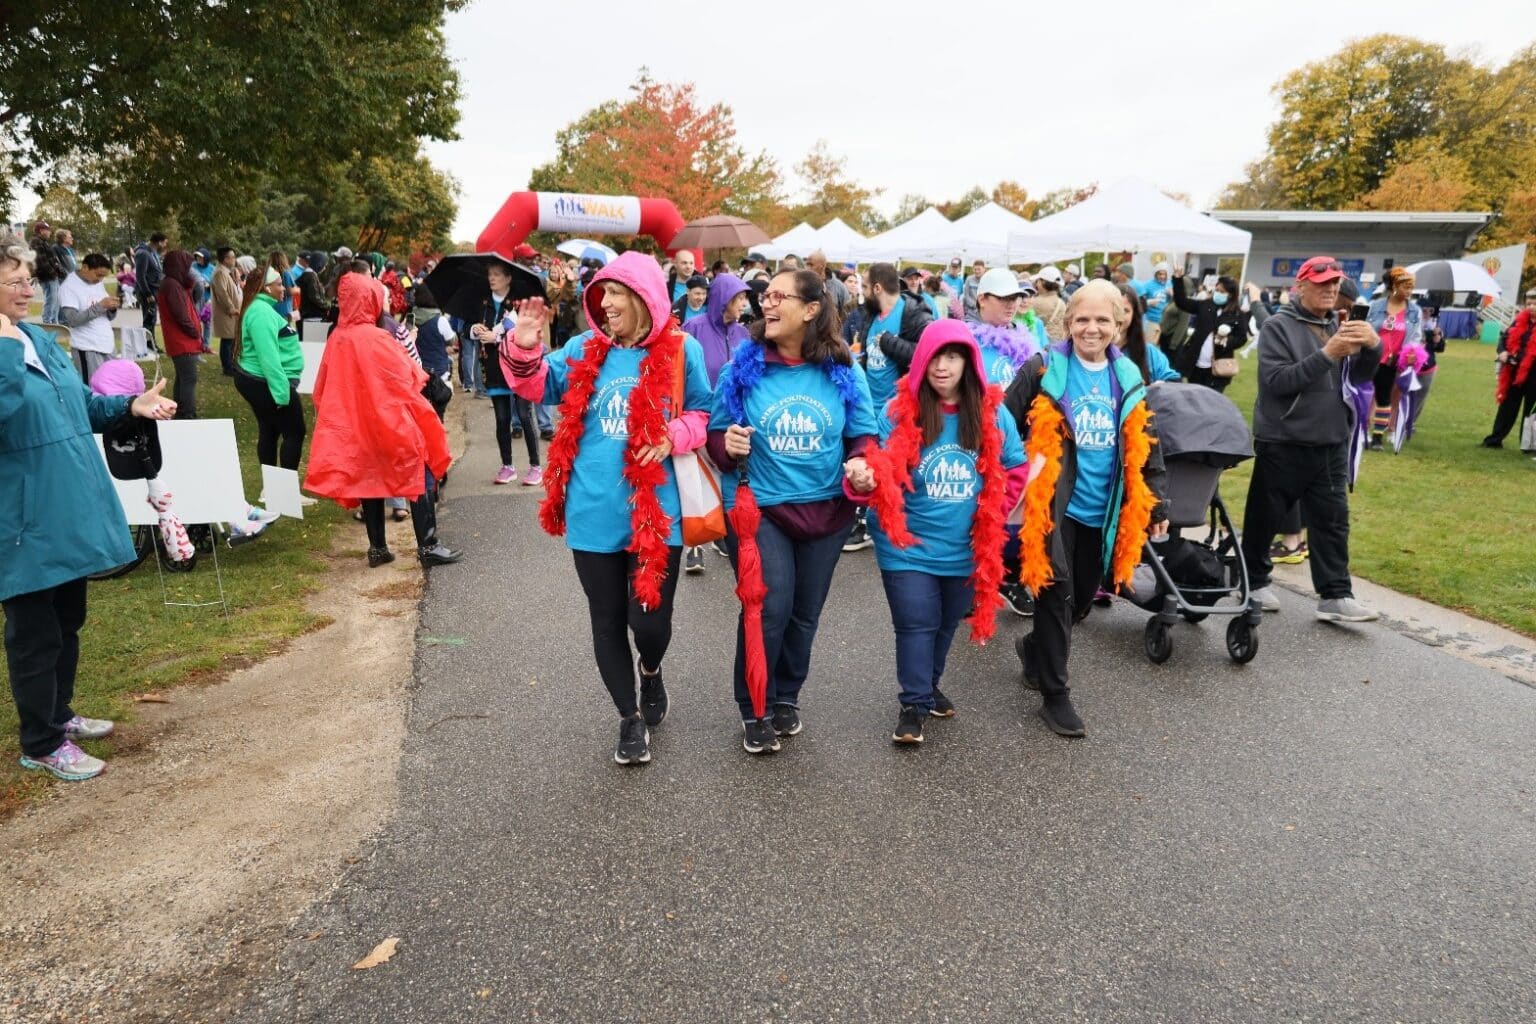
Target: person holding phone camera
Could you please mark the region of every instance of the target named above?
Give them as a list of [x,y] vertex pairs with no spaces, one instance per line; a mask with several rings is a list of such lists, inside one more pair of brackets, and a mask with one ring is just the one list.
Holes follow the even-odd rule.
[[1270,541],[1281,528],[1289,507],[1298,500],[1309,533],[1311,579],[1320,598],[1315,614],[1322,621],[1364,622],[1378,619],[1378,613],[1354,599],[1348,561],[1350,439],[1358,427],[1354,405],[1344,396],[1344,376],[1357,388],[1368,389],[1380,360],[1380,339],[1366,319],[1341,321],[1335,313],[1344,272],[1336,258],[1315,255],[1298,269],[1296,301],[1282,307],[1261,326],[1258,347],[1258,392],[1253,419],[1255,462],[1244,514],[1242,544],[1255,600],[1267,611],[1279,611],[1279,601],[1271,587]]

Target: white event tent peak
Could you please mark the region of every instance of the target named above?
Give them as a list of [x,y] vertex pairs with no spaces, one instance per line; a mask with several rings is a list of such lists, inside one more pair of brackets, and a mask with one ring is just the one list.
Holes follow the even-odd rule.
[[817,232],[809,223],[802,222],[774,239],[770,244],[756,247],[751,251],[757,252],[771,260],[779,260],[791,253],[802,256],[815,248]]
[[914,217],[866,240],[863,244],[854,247],[851,258],[859,262],[892,261],[903,259],[915,260],[915,252],[929,247],[940,232],[948,232],[954,225],[935,208],[929,207]]
[[1047,247],[1070,249],[1075,253],[1130,251],[1161,249],[1174,252],[1226,255],[1243,254],[1245,262],[1251,246],[1251,233],[1188,208],[1143,180],[1129,177],[1058,213],[1029,224],[1028,230],[1010,234],[1010,248]]
[[835,218],[816,231],[813,249],[820,249],[830,262],[841,262],[851,260],[853,250],[868,240],[840,218]]
[[1078,250],[1036,243],[1018,244],[1013,241],[1016,236],[1031,237],[1032,222],[995,202],[989,201],[952,223],[947,235],[940,235],[935,246],[925,253],[911,255],[911,259],[921,262],[944,263],[958,255],[967,266],[978,258],[991,266],[1004,266],[1011,264],[1041,263],[1078,258],[1081,254]]

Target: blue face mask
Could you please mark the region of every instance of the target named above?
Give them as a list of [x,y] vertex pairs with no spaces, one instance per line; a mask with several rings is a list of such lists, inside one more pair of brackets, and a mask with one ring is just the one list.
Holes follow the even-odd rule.
[[1220,307],[1225,305],[1229,297],[1223,292],[1214,292],[1210,300],[1217,306]]

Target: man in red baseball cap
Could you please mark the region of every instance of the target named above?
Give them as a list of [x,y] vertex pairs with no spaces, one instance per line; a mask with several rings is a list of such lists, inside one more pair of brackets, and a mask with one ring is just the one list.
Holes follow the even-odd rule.
[[1359,429],[1357,405],[1345,397],[1344,380],[1369,394],[1380,357],[1380,338],[1366,321],[1352,319],[1341,324],[1335,310],[1344,273],[1338,259],[1314,255],[1297,270],[1297,301],[1284,305],[1263,323],[1258,338],[1258,394],[1253,415],[1255,462],[1244,514],[1242,545],[1255,601],[1266,611],[1278,611],[1281,603],[1270,586],[1272,570],[1269,546],[1291,505],[1299,500],[1308,529],[1313,585],[1320,597],[1314,616],[1321,621],[1360,622],[1377,620],[1379,614],[1354,599],[1348,560],[1348,489],[1353,480],[1352,440]]

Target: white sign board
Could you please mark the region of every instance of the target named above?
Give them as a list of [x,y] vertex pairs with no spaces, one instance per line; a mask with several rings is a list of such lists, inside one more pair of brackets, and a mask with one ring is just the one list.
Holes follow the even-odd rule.
[[537,226],[539,231],[578,234],[636,234],[639,230],[641,215],[639,198],[626,196],[620,197],[582,194],[537,192],[539,217]]
[[[172,508],[185,524],[244,521],[249,507],[245,498],[233,421],[228,419],[167,421],[156,424],[164,462],[158,477],[163,489],[171,494]],[[128,522],[132,525],[153,525],[159,517],[147,501],[147,482],[140,480],[125,481],[111,478]],[[97,452],[102,454],[101,437],[96,435]]]
[[325,343],[332,325],[326,320],[307,319],[300,322],[301,330],[301,341],[306,342]]
[[298,394],[312,394],[322,361],[326,344],[301,340],[300,345],[304,358],[304,365],[297,388]]
[[292,518],[303,519],[299,477],[297,471],[262,464],[261,469],[262,473],[264,502],[267,509]]
[[1528,245],[1522,243],[1464,256],[1467,261],[1483,268],[1502,287],[1502,301],[1519,305],[1522,300],[1519,287]]

